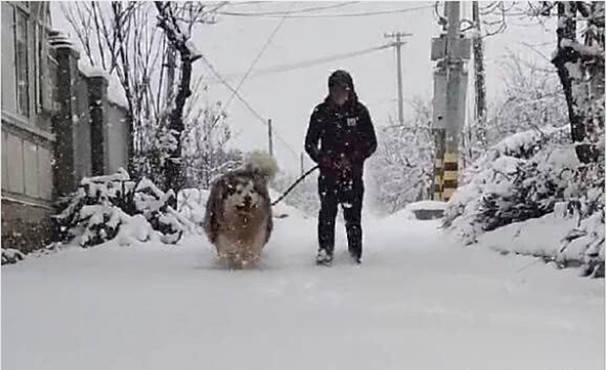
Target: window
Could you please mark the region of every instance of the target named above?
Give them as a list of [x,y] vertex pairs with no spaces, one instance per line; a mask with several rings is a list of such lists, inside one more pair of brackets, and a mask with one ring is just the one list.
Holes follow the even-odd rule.
[[43,94],[42,87],[45,82],[44,77],[43,71],[41,63],[44,57],[43,48],[43,33],[44,31],[42,26],[36,23],[35,28],[35,60],[34,65],[35,69],[34,88],[36,99],[36,105],[35,103],[36,112],[39,113],[43,105]]
[[23,11],[17,8],[15,11],[15,57],[16,73],[17,107],[17,112],[25,116],[29,116],[29,100],[28,55],[28,15]]
[[43,2],[34,2],[32,11],[39,16],[34,23],[34,47],[33,51],[35,60],[34,65],[34,82],[35,105],[36,113],[40,113],[44,111],[50,111],[52,108],[49,103],[50,95],[50,89],[49,84],[51,84],[48,62],[49,53],[48,49],[47,28],[48,22],[50,18],[49,5]]
[[2,30],[2,49],[0,53],[1,59],[1,104],[2,110],[7,112],[16,113],[17,110],[15,66],[14,35],[14,6],[7,2],[1,2],[0,4],[2,15],[2,19],[0,23]]

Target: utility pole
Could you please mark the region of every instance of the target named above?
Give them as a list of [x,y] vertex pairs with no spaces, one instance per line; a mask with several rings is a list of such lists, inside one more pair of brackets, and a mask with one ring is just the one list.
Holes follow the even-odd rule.
[[304,154],[305,153],[301,152],[300,157],[300,175],[303,176],[305,171],[304,168]]
[[402,73],[401,46],[405,44],[402,40],[402,38],[412,36],[412,34],[403,32],[393,32],[390,34],[383,35],[387,38],[395,38],[395,41],[391,45],[395,47],[396,51],[397,76],[398,88],[398,116],[399,124],[402,125],[404,124],[403,113],[403,96]]
[[481,34],[481,26],[478,1],[472,1],[472,20],[476,29],[476,33],[473,38],[472,46],[473,50],[474,68],[475,101],[475,119],[476,123],[483,124],[486,112],[485,81],[483,44]]
[[272,120],[270,119],[268,119],[268,143],[269,153],[273,158],[273,146],[272,127]]
[[464,69],[464,61],[470,58],[470,40],[461,37],[460,28],[460,2],[454,1],[445,3],[447,15],[447,32],[432,40],[431,60],[438,60],[434,76],[434,118],[433,122],[436,147],[436,156],[434,164],[434,199],[448,201],[458,186],[458,161],[459,141],[465,118],[465,102],[467,75]]
[[463,157],[463,166],[467,166],[467,161],[473,161],[474,150],[473,143],[478,143],[483,146],[485,141],[486,123],[485,119],[486,115],[486,94],[485,77],[484,60],[483,43],[481,33],[481,22],[478,1],[472,1],[472,20],[475,31],[472,37],[472,49],[474,65],[474,116],[468,127],[465,131],[464,146],[466,153]]

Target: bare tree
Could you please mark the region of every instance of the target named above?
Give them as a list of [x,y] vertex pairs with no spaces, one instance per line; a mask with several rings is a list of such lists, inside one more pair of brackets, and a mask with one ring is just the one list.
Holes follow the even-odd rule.
[[564,96],[554,68],[546,68],[534,61],[527,61],[519,55],[509,51],[500,63],[504,75],[503,82],[505,86],[504,97],[490,105],[487,111],[486,119],[481,126],[475,121],[470,121],[470,125],[465,128],[463,134],[464,158],[466,165],[471,164],[491,146],[508,136],[518,132],[534,129],[540,132],[543,127],[550,126],[561,126],[566,124],[566,108]]
[[154,147],[155,129],[161,126],[162,114],[168,106],[168,98],[171,87],[167,85],[165,69],[167,53],[167,42],[161,31],[154,24],[154,10],[148,3],[138,2],[102,2],[93,1],[71,3],[63,6],[64,12],[82,46],[85,59],[92,67],[101,69],[119,81],[127,105],[132,131],[132,139],[130,151],[131,164],[129,170],[134,173],[154,177],[150,172],[151,157],[147,159],[150,149]]
[[177,191],[182,187],[184,179],[181,158],[184,122],[189,118],[186,103],[190,100],[192,79],[192,63],[200,57],[190,39],[194,25],[214,22],[215,11],[226,3],[175,2],[113,2],[107,3],[91,1],[71,4],[63,7],[66,15],[82,45],[86,59],[91,66],[102,69],[119,80],[128,108],[133,134],[131,153],[132,162],[130,170],[136,175],[151,177],[155,182],[164,183],[165,187]]
[[394,212],[402,208],[408,203],[426,198],[431,186],[434,155],[434,145],[431,128],[431,101],[414,98],[411,103],[414,113],[411,120],[405,121],[404,125],[396,124],[381,128],[378,132],[378,139],[381,143],[378,148],[376,153],[370,160],[371,164],[368,168],[375,183],[377,203],[389,212]]
[[165,188],[173,189],[177,192],[182,189],[185,182],[185,172],[182,165],[181,155],[182,145],[182,134],[185,128],[184,119],[184,111],[187,100],[191,95],[192,63],[201,57],[190,42],[192,28],[195,23],[203,22],[206,16],[206,6],[199,3],[194,4],[190,2],[181,4],[172,2],[162,2],[156,1],[155,5],[158,12],[158,26],[163,30],[166,37],[170,43],[170,47],[178,53],[180,62],[180,76],[175,88],[176,92],[168,117],[168,132],[172,137],[173,145],[169,146],[168,159],[165,165]]
[[[556,9],[558,18],[557,37],[557,49],[551,61],[555,67],[565,96],[571,130],[571,135],[579,161],[585,163],[594,162],[603,156],[604,116],[604,19],[605,15],[603,2],[597,1],[592,2],[576,1],[511,2],[507,3],[499,1],[484,3],[477,11],[482,17],[483,38],[505,31],[507,27],[507,18],[511,16],[531,17],[542,23],[541,17],[550,16]],[[479,26],[477,22],[463,19],[462,24],[466,26],[463,31]]]
[[187,187],[198,187],[209,189],[212,181],[215,177],[237,167],[242,161],[242,153],[237,150],[227,150],[226,146],[232,136],[231,130],[226,121],[226,115],[220,103],[216,103],[199,110],[197,114],[186,125],[187,136],[184,140],[184,147],[183,158],[187,183]]
[[[558,20],[557,37],[558,42],[557,51],[551,62],[556,66],[558,75],[565,94],[571,128],[571,133],[578,159],[584,163],[594,162],[603,156],[604,110],[604,2],[556,2]],[[544,14],[549,14],[554,5],[546,2]],[[582,43],[576,38],[579,31],[584,39]]]

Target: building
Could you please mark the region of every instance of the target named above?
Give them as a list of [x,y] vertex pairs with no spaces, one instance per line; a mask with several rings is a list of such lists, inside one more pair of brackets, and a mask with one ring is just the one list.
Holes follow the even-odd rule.
[[2,247],[19,249],[25,252],[44,246],[53,238],[53,224],[50,216],[58,212],[54,207],[55,201],[76,189],[82,177],[115,172],[120,167],[127,168],[129,158],[130,126],[126,109],[110,100],[107,95],[108,79],[102,74],[86,74],[78,67],[79,51],[59,32],[51,30],[49,2],[1,2],[1,31],[2,51],[1,56],[2,184]]

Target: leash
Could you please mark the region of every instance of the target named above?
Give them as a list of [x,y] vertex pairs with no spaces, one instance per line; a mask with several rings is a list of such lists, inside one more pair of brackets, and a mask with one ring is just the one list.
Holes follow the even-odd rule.
[[274,206],[284,199],[295,187],[309,175],[314,171],[320,167],[317,164],[297,179],[278,199],[271,203],[271,206]]

